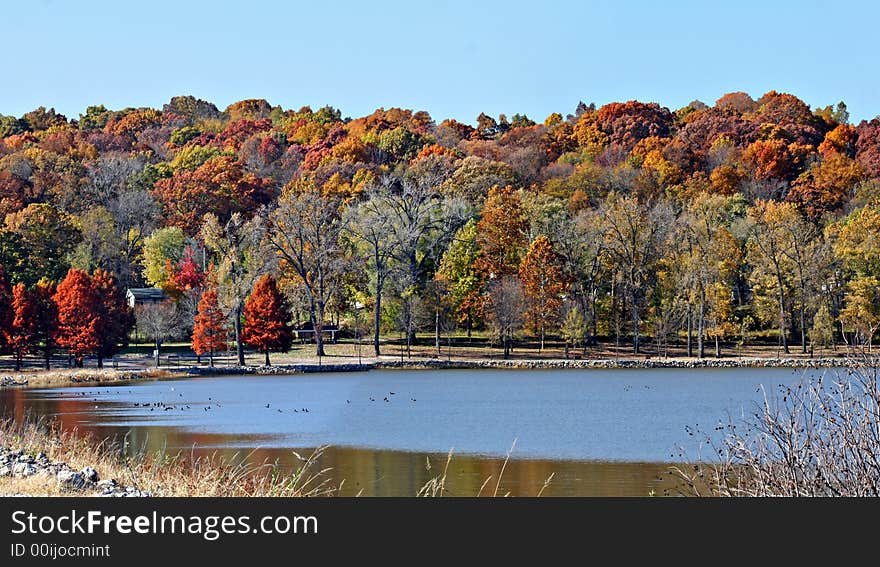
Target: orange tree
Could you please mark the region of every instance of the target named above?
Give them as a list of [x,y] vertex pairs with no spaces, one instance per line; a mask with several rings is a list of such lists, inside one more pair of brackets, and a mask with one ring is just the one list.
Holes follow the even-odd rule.
[[35,339],[37,339],[37,321],[36,304],[23,283],[18,283],[12,289],[12,303],[13,319],[11,327],[9,343],[15,358],[15,370],[21,370],[23,356],[35,346]]
[[226,318],[219,306],[216,289],[210,288],[203,293],[198,305],[198,310],[195,318],[192,339],[192,348],[198,355],[209,354],[210,367],[214,366],[213,354],[226,348],[226,330],[225,326]]
[[67,349],[74,358],[77,367],[82,367],[83,359],[87,354],[96,353],[101,344],[100,330],[102,326],[99,295],[92,280],[84,270],[70,269],[64,279],[58,286],[54,296],[54,301],[57,306],[58,318],[57,343]]
[[547,236],[541,235],[531,245],[519,268],[519,278],[523,285],[523,293],[526,305],[525,319],[528,326],[534,331],[540,333],[541,343],[541,350],[543,350],[547,328],[557,324],[562,303],[562,295],[568,288],[568,281],[562,269],[559,256],[553,251],[551,242]]
[[265,354],[265,365],[270,366],[269,350],[282,351],[288,351],[292,342],[292,333],[289,323],[292,317],[284,297],[279,291],[272,275],[266,274],[257,281],[252,292],[245,305],[243,339],[246,344],[261,349]]

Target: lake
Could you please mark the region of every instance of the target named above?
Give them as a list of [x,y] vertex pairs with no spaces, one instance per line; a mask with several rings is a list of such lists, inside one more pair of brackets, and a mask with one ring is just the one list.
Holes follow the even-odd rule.
[[323,373],[286,376],[207,377],[96,386],[84,385],[45,389],[0,389],[0,413],[20,419],[26,414],[58,419],[64,428],[76,428],[103,437],[128,435],[130,447],[220,453],[259,462],[276,459],[288,468],[298,464],[292,450],[302,453],[329,444],[320,465],[331,467],[334,480],[345,479],[344,495],[410,496],[443,469],[449,451],[454,452],[447,482],[451,495],[476,495],[489,475],[488,491],[493,492],[503,462],[515,440],[498,492],[535,496],[552,473],[553,479],[543,494],[561,496],[643,496],[675,488],[676,483],[668,471],[673,463],[713,457],[685,428],[694,427],[710,432],[716,425],[751,414],[763,397],[761,386],[769,393],[801,379],[806,371],[786,369],[619,369],[607,370],[379,370],[360,373]]

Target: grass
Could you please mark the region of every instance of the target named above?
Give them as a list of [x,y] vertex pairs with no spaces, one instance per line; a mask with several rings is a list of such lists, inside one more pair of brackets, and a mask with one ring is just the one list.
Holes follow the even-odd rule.
[[[101,479],[115,479],[120,485],[131,486],[158,496],[185,497],[193,496],[248,497],[293,497],[334,496],[342,485],[333,483],[329,469],[318,467],[318,461],[325,448],[319,448],[307,457],[300,457],[301,463],[295,472],[286,473],[275,463],[248,464],[248,459],[224,458],[216,456],[198,456],[181,452],[174,454],[163,453],[127,455],[120,447],[106,441],[98,441],[75,430],[62,431],[53,424],[42,422],[5,420],[0,423],[0,445],[15,449],[21,449],[30,454],[46,453],[51,462],[64,462],[77,471],[88,465],[97,470]],[[47,475],[38,474],[27,478],[0,477],[0,493],[36,496],[53,496],[65,493],[55,480]]]

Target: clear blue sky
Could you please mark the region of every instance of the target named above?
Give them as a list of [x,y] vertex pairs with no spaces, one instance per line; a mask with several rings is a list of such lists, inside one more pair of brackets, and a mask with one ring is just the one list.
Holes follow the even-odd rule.
[[880,115],[880,69],[877,27],[880,11],[876,2],[762,1],[490,1],[382,1],[157,1],[22,0],[0,4],[3,26],[1,113],[19,115],[38,106],[51,106],[73,118],[90,105],[159,107],[176,94],[190,94],[214,102],[220,109],[242,98],[263,98],[287,108],[333,104],[346,116],[362,116],[381,106],[428,110],[435,119],[450,117],[471,123],[479,113],[524,113],[539,121],[552,112],[571,113],[579,100],[601,103],[634,99],[654,101],[675,110],[696,98],[711,104],[723,93],[742,89],[756,97],[771,89],[794,93],[813,107],[845,100],[855,121]]

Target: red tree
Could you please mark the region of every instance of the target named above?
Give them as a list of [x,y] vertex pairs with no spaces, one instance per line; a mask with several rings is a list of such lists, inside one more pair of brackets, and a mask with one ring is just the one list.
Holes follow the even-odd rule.
[[13,287],[12,298],[13,321],[12,322],[9,342],[15,358],[15,371],[21,369],[24,354],[30,352],[37,344],[38,337],[37,328],[38,319],[37,314],[37,307],[23,283],[19,283]]
[[32,302],[35,306],[35,342],[42,345],[46,370],[50,369],[52,353],[55,349],[58,330],[58,308],[53,298],[56,292],[56,284],[44,278],[37,283],[31,291]]
[[67,348],[78,367],[82,367],[84,356],[97,352],[101,344],[100,332],[102,327],[99,295],[92,280],[86,272],[78,269],[70,269],[64,280],[58,285],[54,298],[58,313],[57,343],[61,346]]
[[191,246],[186,245],[183,256],[173,273],[172,280],[175,288],[183,292],[195,289],[199,289],[204,286],[206,275],[199,264],[195,257],[195,252]]
[[226,348],[226,318],[219,306],[216,289],[209,288],[203,293],[198,305],[198,311],[195,317],[192,339],[192,348],[198,355],[209,354],[210,366],[214,367],[213,353]]
[[292,333],[289,323],[291,315],[284,297],[279,291],[272,275],[266,274],[256,282],[252,293],[246,302],[244,312],[245,322],[242,337],[244,343],[258,348],[265,353],[265,365],[270,366],[269,354],[270,350],[279,351],[288,351],[292,342]]
[[92,281],[99,298],[98,308],[99,312],[99,347],[97,352],[99,368],[103,367],[103,359],[112,356],[117,353],[120,347],[128,344],[129,333],[134,324],[134,314],[115,278],[109,272],[99,269],[93,273]]

